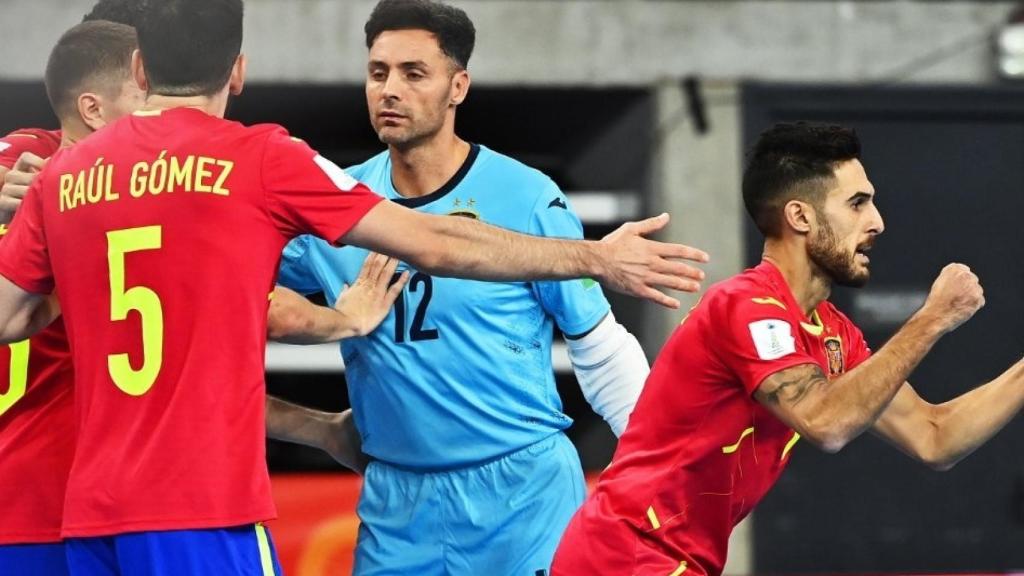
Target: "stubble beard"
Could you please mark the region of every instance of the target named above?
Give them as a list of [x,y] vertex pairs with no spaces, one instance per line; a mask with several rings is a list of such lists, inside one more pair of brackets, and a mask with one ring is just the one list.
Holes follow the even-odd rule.
[[841,286],[860,288],[866,285],[870,278],[870,272],[868,268],[859,269],[856,260],[856,252],[846,252],[840,247],[831,225],[827,221],[823,221],[813,240],[808,247],[808,255],[812,262],[830,278],[832,282]]

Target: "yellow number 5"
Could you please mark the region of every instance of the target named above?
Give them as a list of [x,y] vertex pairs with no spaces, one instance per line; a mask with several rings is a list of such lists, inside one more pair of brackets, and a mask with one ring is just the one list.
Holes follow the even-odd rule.
[[155,291],[143,286],[136,286],[125,290],[125,255],[130,252],[159,249],[162,244],[160,225],[107,232],[108,260],[110,275],[111,299],[111,321],[124,321],[130,310],[136,310],[140,314],[142,330],[143,354],[142,367],[138,370],[132,369],[127,352],[108,355],[108,371],[115,385],[129,395],[138,396],[146,393],[153,385],[162,365],[164,321],[161,302]]
[[28,340],[9,344],[10,356],[9,387],[7,392],[0,395],[0,415],[2,415],[23,397],[26,391],[28,375],[28,367],[30,344]]

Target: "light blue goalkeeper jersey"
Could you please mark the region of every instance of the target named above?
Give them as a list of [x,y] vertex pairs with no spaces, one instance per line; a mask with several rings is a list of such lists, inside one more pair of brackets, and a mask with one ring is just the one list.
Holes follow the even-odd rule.
[[[551,363],[553,322],[567,335],[581,334],[593,328],[610,310],[600,287],[590,279],[558,282],[482,282],[431,276],[402,264],[398,272],[408,268],[412,277],[384,323],[366,337],[347,339],[341,343],[352,407],[366,454],[396,466],[425,471],[451,469],[485,462],[534,443],[571,425],[557,393]],[[386,151],[346,171],[392,201],[420,211],[452,217],[470,217],[511,230],[549,237],[582,238],[581,223],[555,182],[540,172],[482,146],[474,145],[465,163],[449,183],[428,196],[412,199],[399,197],[392,184],[390,156]],[[278,283],[302,293],[323,292],[332,304],[344,285],[354,282],[368,251],[354,247],[336,248],[317,238],[302,235],[285,248]]]

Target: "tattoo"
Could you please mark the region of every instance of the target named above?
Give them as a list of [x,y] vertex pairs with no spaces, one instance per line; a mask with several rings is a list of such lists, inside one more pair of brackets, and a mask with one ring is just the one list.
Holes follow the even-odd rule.
[[807,364],[784,370],[767,377],[755,393],[755,397],[762,402],[769,402],[776,405],[784,403],[788,405],[797,405],[815,389],[827,385],[828,381],[819,366],[812,364]]

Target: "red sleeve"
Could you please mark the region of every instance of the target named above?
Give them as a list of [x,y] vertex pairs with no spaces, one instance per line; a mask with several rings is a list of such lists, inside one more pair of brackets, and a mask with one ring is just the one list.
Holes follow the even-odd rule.
[[845,342],[847,343],[846,358],[848,359],[846,371],[851,370],[869,358],[872,353],[864,338],[863,334],[859,328],[843,315],[844,327],[846,334]]
[[0,274],[26,291],[37,294],[51,294],[54,289],[54,281],[44,234],[41,195],[39,189],[43,184],[44,178],[40,177],[30,186],[23,203],[15,215],[8,231],[0,244]]
[[11,169],[24,152],[30,152],[42,158],[49,158],[59,147],[59,140],[54,140],[52,133],[33,129],[17,130],[0,139],[0,167]]
[[715,339],[715,349],[721,361],[737,377],[748,394],[752,394],[768,376],[791,367],[804,364],[818,364],[812,356],[804,349],[797,332],[800,328],[797,321],[776,299],[752,297],[748,294],[722,296],[712,312],[712,320],[719,327]]
[[358,182],[333,163],[321,156],[302,141],[290,137],[282,130],[275,130],[268,138],[264,151],[262,178],[269,212],[279,230],[289,238],[308,232],[335,244],[371,209],[383,199],[364,185]]

